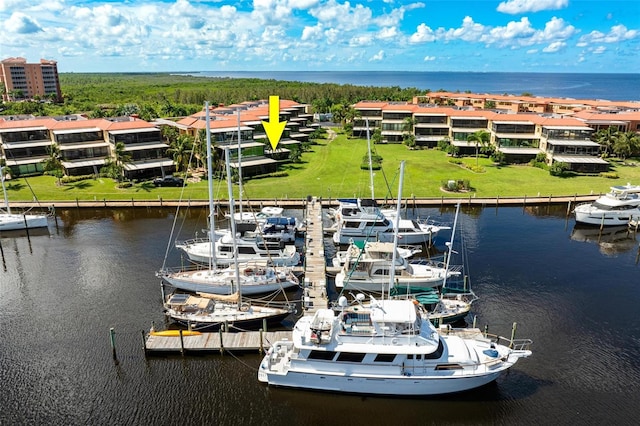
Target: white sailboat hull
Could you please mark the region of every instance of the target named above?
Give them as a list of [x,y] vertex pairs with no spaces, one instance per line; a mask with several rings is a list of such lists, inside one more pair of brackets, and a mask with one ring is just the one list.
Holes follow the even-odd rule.
[[36,215],[28,214],[24,215],[11,213],[0,213],[0,231],[22,230],[27,229],[48,227],[47,215]]
[[[174,288],[186,291],[216,294],[221,295],[227,295],[231,294],[237,290],[237,286],[235,282],[235,277],[227,278],[220,278],[218,274],[209,270],[200,270],[196,271],[186,271],[167,274],[161,277]],[[263,280],[258,277],[245,277],[241,276],[241,294],[247,296],[268,293],[294,287],[298,285],[296,281],[289,279],[277,279]]]

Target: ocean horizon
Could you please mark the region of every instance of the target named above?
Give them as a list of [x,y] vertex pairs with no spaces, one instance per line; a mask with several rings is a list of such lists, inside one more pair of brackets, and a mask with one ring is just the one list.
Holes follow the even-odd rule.
[[640,73],[550,73],[496,72],[431,72],[409,71],[200,71],[198,72],[174,72],[170,74],[223,78],[252,78],[272,80],[317,83],[330,83],[344,85],[348,84],[357,86],[415,88],[422,90],[478,93],[519,95],[526,93],[534,96],[579,99],[591,99],[621,101],[640,101]]

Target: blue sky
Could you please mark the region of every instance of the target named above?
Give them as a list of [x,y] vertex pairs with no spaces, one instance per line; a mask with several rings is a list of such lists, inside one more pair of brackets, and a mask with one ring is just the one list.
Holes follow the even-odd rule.
[[22,56],[29,62],[38,62],[40,58],[57,60],[59,72],[171,72],[175,71],[354,70],[561,72],[640,72],[640,0],[513,0],[497,1],[483,0],[409,1],[387,0],[264,0],[242,1],[192,0],[164,1],[160,0],[124,1],[0,0],[0,58]]

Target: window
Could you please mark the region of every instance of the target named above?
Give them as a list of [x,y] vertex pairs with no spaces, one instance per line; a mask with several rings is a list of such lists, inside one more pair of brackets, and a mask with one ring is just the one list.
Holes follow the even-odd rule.
[[318,351],[314,350],[309,353],[308,359],[323,360],[332,360],[335,356],[336,353],[332,351]]
[[396,356],[396,354],[378,354],[375,358],[374,362],[384,362],[388,363],[393,362]]
[[343,352],[338,354],[338,356],[337,361],[346,362],[355,362],[359,363],[360,362],[364,359],[365,355],[364,353],[355,353]]

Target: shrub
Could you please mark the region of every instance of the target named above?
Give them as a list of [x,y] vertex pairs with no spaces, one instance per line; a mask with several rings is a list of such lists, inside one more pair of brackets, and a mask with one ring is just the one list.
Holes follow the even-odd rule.
[[83,180],[96,179],[96,175],[92,174],[88,175],[67,176],[65,176],[61,177],[61,182],[64,184],[76,182],[83,181]]
[[619,177],[619,175],[617,173],[613,172],[603,172],[599,174],[602,177],[610,179],[618,179]]
[[552,176],[563,176],[569,168],[568,164],[567,164],[563,162],[555,162],[549,167],[549,171]]

